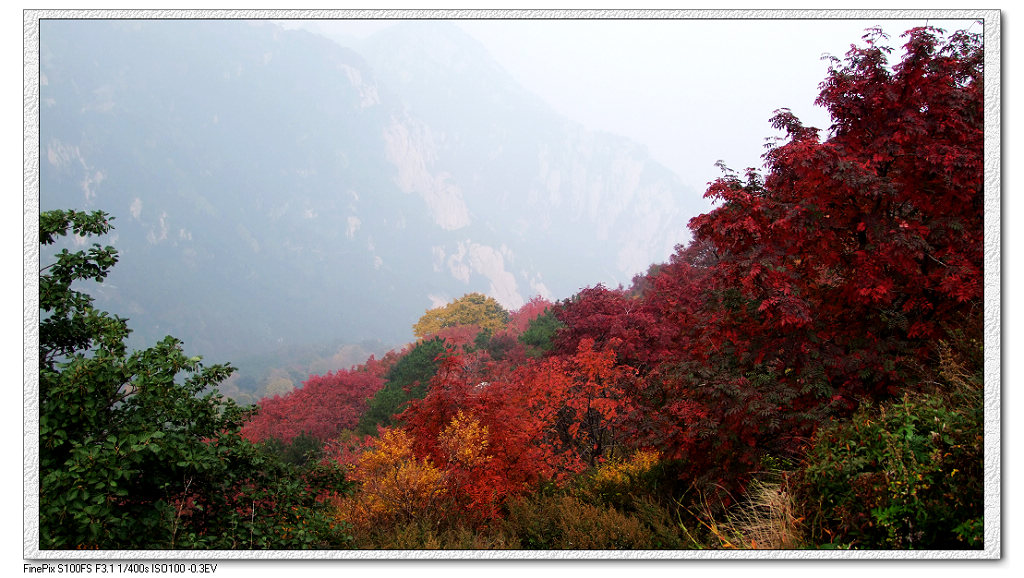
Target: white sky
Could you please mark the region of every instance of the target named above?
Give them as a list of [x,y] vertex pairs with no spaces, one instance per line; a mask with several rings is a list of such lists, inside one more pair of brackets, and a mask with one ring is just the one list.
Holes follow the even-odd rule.
[[[722,172],[714,165],[719,159],[735,171],[760,166],[766,137],[777,136],[768,121],[778,108],[790,108],[805,124],[827,130],[830,122],[824,110],[813,105],[830,64],[820,58],[827,53],[841,58],[869,27],[880,26],[889,34],[894,48],[904,44],[899,35],[926,19],[742,19],[631,19],[457,20],[457,24],[483,44],[493,57],[522,84],[545,100],[560,113],[590,128],[623,135],[647,146],[654,158],[677,172],[686,184],[701,192]],[[332,21],[332,27],[361,38],[392,24],[385,21]],[[931,21],[927,23],[949,29],[969,27],[971,20]]]
[[596,20],[515,22],[487,21],[464,22],[461,26],[486,45],[494,57],[525,85],[565,115],[589,127],[624,135],[647,145],[655,158],[677,172],[686,183],[701,191],[722,172],[714,165],[720,159],[736,171],[760,165],[766,137],[776,135],[768,122],[776,109],[789,107],[806,124],[827,130],[830,123],[825,110],[812,106],[829,65],[820,58],[826,52],[842,57],[853,42],[859,42],[866,28],[880,24],[894,36],[922,22],[894,22],[835,20],[759,20]]

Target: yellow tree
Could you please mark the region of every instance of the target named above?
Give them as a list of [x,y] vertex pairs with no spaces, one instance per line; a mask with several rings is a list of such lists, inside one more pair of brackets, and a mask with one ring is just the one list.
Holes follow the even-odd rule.
[[443,329],[463,325],[477,325],[482,331],[497,332],[507,325],[509,318],[509,312],[502,307],[496,300],[479,293],[470,293],[444,306],[428,310],[413,327],[414,335],[420,338],[435,334]]
[[364,452],[349,473],[349,478],[360,484],[359,492],[338,502],[338,513],[340,518],[353,524],[357,532],[363,532],[398,522],[403,522],[436,512],[438,504],[444,500],[447,494],[443,470],[435,466],[428,458],[418,459],[413,453],[411,437],[404,430],[389,428],[383,431],[372,449]]

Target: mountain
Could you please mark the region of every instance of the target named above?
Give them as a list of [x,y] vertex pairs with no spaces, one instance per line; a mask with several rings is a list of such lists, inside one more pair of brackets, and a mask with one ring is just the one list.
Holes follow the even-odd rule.
[[100,307],[129,318],[139,347],[171,333],[212,361],[230,360],[301,344],[377,341],[396,344],[411,340],[411,325],[429,308],[476,290],[493,296],[507,308],[516,308],[534,295],[565,299],[586,285],[626,283],[653,262],[664,260],[686,235],[685,223],[702,201],[666,168],[652,161],[643,146],[614,135],[593,132],[558,115],[504,72],[477,42],[449,22],[411,21],[386,29],[350,48],[304,30],[286,30],[271,22],[222,20],[45,20],[40,23],[40,209],[71,208],[106,211],[114,216],[115,234],[101,241],[119,248],[121,259],[106,282],[93,290]]

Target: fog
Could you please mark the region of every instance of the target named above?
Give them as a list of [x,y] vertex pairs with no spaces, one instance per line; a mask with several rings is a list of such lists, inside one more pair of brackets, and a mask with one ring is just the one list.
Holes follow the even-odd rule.
[[[238,363],[250,392],[262,393],[270,381],[287,384],[412,340],[411,326],[425,312],[470,292],[487,293],[511,311],[537,295],[555,302],[594,284],[625,285],[689,241],[688,220],[710,208],[702,193],[720,173],[717,160],[737,171],[760,165],[774,110],[788,107],[807,124],[828,130],[828,116],[813,104],[828,67],[823,54],[843,55],[872,26],[881,26],[899,47],[901,33],[924,20],[294,20],[52,20],[39,26],[39,209],[104,210],[114,216],[115,233],[101,242],[114,244],[122,257],[105,284],[92,290],[100,308],[129,318],[134,347],[146,347],[168,334],[183,339],[189,352]],[[927,23],[951,29],[974,25],[969,21]]]
[[[870,27],[883,29],[891,46],[902,47],[901,34],[914,27],[929,25],[951,31],[962,29],[981,30],[981,24],[971,20],[900,19],[798,18],[762,18],[682,19],[469,19],[452,21],[485,46],[490,55],[517,80],[560,113],[591,128],[625,136],[648,147],[653,157],[679,174],[686,184],[702,191],[721,174],[715,163],[720,160],[732,169],[761,168],[766,141],[780,135],[768,123],[775,110],[788,107],[805,125],[820,128],[824,136],[831,122],[826,111],[814,103],[830,64],[826,54],[842,59],[853,44],[862,45],[862,37]],[[322,20],[289,23],[356,41],[396,23],[385,20]],[[891,61],[898,61],[898,50],[894,51]]]

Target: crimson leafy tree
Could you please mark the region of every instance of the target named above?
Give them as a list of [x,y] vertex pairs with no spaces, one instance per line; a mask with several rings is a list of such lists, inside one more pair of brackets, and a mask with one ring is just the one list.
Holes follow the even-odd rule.
[[766,175],[749,169],[744,176],[729,173],[712,184],[706,195],[720,202],[718,208],[691,221],[696,243],[703,246],[699,259],[691,254],[689,262],[709,270],[694,287],[703,302],[690,311],[685,376],[678,379],[680,391],[713,411],[720,428],[720,453],[752,459],[754,448],[804,432],[827,412],[851,410],[859,399],[885,397],[914,382],[920,362],[932,355],[939,340],[977,337],[980,332],[983,254],[983,49],[979,36],[961,31],[946,38],[936,29],[918,28],[907,32],[903,59],[891,67],[881,31],[869,30],[863,47],[852,47],[844,60],[834,59],[817,101],[834,119],[828,138],[822,140],[817,129],[804,126],[789,110],[779,110],[771,123],[787,135],[765,155]]
[[343,430],[353,430],[368,407],[369,401],[384,386],[384,375],[388,366],[383,362],[371,357],[366,363],[348,370],[341,370],[321,376],[310,376],[303,386],[284,395],[261,399],[258,405],[259,412],[242,428],[242,435],[253,441],[262,441],[272,438],[286,444],[303,434],[323,443],[339,435]]
[[675,328],[663,324],[665,319],[644,300],[621,289],[609,289],[602,285],[583,289],[571,299],[558,303],[553,309],[554,314],[563,325],[557,332],[553,341],[553,352],[560,355],[574,355],[582,341],[590,339],[598,349],[603,349],[613,343],[618,361],[645,372],[665,356]]

